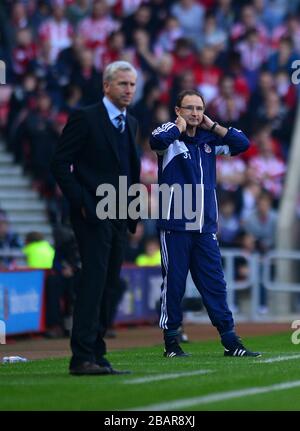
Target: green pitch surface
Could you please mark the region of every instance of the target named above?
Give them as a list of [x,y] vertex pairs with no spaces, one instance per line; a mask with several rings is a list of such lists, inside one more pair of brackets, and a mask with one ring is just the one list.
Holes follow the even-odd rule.
[[0,364],[0,410],[148,410],[152,411],[165,410],[300,410],[300,345],[292,345],[290,333],[282,334],[244,339],[245,346],[253,350],[260,350],[264,355],[260,358],[224,358],[222,348],[219,342],[188,343],[182,347],[193,356],[186,358],[163,358],[161,346],[120,351],[109,354],[108,358],[116,368],[132,370],[132,375],[112,376],[70,376],[67,369],[68,359],[59,359],[39,360],[26,363]]

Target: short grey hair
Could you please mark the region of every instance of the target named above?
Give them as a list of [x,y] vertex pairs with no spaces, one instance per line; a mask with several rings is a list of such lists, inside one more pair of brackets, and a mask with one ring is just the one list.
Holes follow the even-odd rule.
[[137,70],[129,62],[125,61],[116,61],[107,65],[104,71],[103,76],[103,82],[105,82],[113,80],[114,76],[117,71],[128,71],[132,72],[137,78]]

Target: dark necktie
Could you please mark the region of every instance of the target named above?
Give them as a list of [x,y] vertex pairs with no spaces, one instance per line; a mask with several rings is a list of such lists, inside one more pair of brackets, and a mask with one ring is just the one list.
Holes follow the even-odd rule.
[[116,116],[117,124],[117,128],[121,134],[122,133],[123,133],[125,129],[125,118],[123,114],[120,114],[117,118]]

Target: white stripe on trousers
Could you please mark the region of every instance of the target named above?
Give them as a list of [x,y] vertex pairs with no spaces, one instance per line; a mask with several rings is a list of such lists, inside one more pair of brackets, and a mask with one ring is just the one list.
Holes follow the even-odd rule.
[[167,324],[168,318],[166,301],[167,287],[168,262],[168,256],[166,244],[165,239],[165,231],[161,231],[160,234],[161,247],[162,255],[162,262],[164,267],[165,273],[164,280],[163,278],[163,283],[164,287],[161,294],[161,314],[159,323],[159,327],[163,329],[168,329]]

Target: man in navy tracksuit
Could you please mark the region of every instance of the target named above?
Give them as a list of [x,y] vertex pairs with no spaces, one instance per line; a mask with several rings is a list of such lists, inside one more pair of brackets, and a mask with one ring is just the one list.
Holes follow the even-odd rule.
[[216,235],[218,215],[216,195],[216,154],[235,155],[247,150],[249,146],[249,141],[242,131],[232,128],[227,129],[210,119],[204,112],[205,107],[203,97],[195,90],[181,92],[178,97],[175,109],[177,121],[164,124],[153,131],[150,141],[151,148],[158,154],[158,185],[165,184],[169,186],[168,198],[160,202],[160,213],[157,225],[160,233],[163,285],[162,283],[160,326],[164,332],[165,349],[164,357],[187,356],[178,344],[178,330],[182,322],[181,302],[185,291],[187,275],[189,270],[195,284],[201,295],[211,321],[220,334],[225,356],[260,356],[260,353],[247,350],[242,344],[240,338],[235,334],[233,316],[227,305],[226,290],[219,247]]

